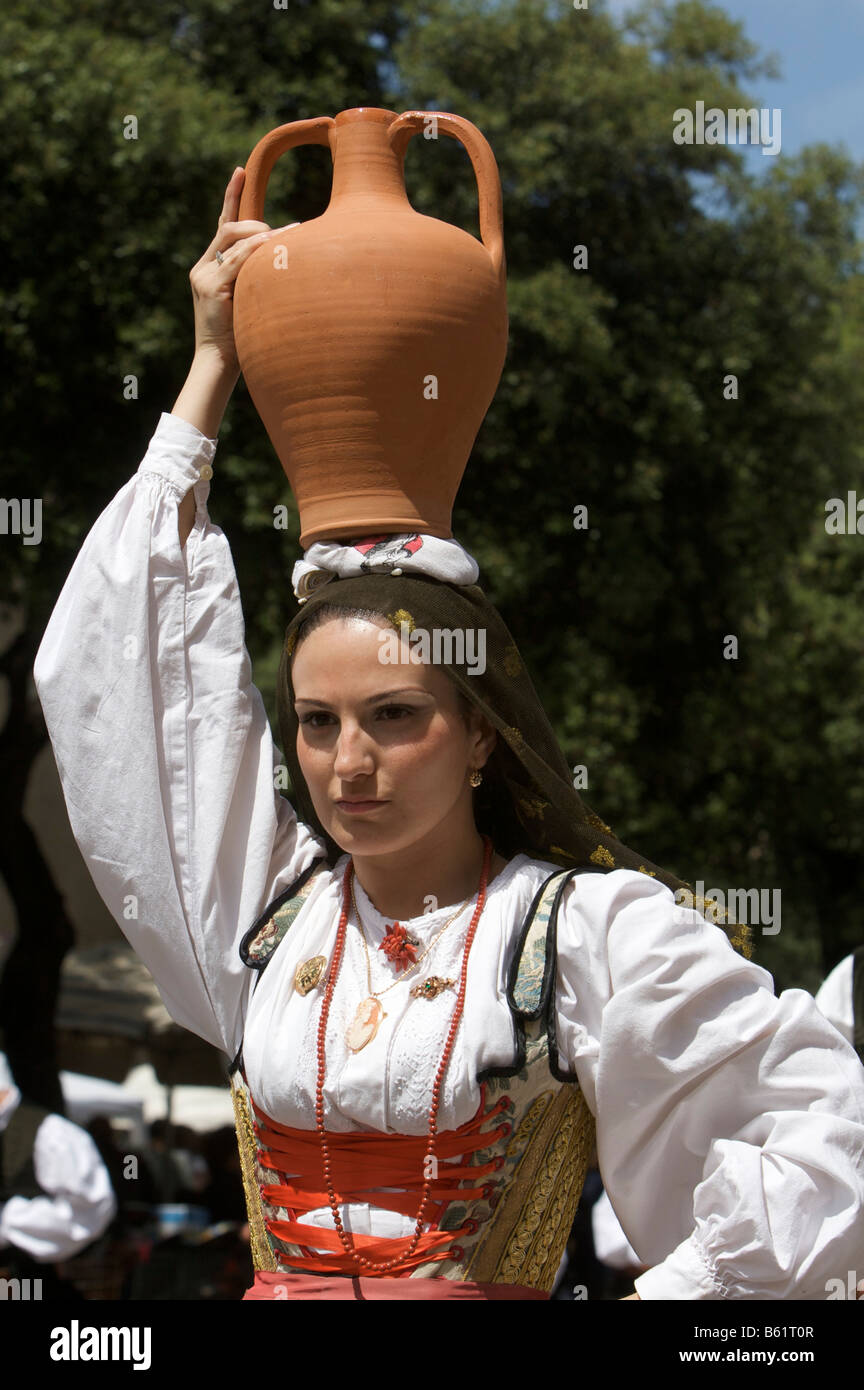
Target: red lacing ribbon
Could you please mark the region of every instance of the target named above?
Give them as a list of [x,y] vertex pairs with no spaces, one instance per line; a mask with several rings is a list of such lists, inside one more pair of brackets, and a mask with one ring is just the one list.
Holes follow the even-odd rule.
[[[428,1144],[428,1135],[409,1136],[376,1132],[327,1133],[333,1183],[342,1203],[362,1202],[409,1216],[416,1215],[418,1196],[425,1182],[423,1164]],[[488,1195],[489,1186],[476,1182],[502,1166],[499,1157],[479,1166],[464,1161],[471,1153],[488,1147],[511,1131],[509,1121],[490,1131],[480,1132],[481,1124],[511,1106],[506,1096],[484,1113],[485,1086],[476,1116],[458,1129],[437,1134],[438,1176],[431,1181],[431,1193],[436,1202],[430,1228],[422,1234],[413,1255],[388,1272],[394,1278],[427,1261],[452,1259],[451,1242],[476,1230],[476,1222],[470,1219],[457,1229],[441,1231],[438,1225],[451,1200],[472,1201]],[[317,1132],[290,1128],[274,1122],[253,1102],[260,1168],[276,1175],[278,1181],[260,1186],[264,1203],[290,1210],[292,1215],[328,1207],[329,1199],[323,1177],[321,1149]],[[302,1256],[275,1251],[279,1260],[315,1273],[356,1273],[356,1264],[345,1251],[334,1228],[268,1218],[265,1224],[273,1237],[302,1248]],[[354,1246],[372,1259],[397,1259],[411,1244],[412,1237],[378,1237],[351,1232]],[[472,1187],[458,1185],[471,1179]]]

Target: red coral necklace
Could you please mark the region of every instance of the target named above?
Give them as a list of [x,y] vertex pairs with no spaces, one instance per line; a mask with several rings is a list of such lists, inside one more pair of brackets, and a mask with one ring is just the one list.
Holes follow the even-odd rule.
[[[351,901],[360,931],[364,949],[367,978],[367,995],[358,1006],[345,1034],[347,1045],[352,1052],[358,1052],[374,1038],[383,1019],[387,1016],[380,1002],[380,997],[413,973],[420,966],[449,927],[462,913],[470,900],[471,894],[446,921],[420,956],[414,961],[397,966],[401,971],[400,976],[382,989],[373,992],[372,986],[370,957],[362,919],[356,901],[352,874],[351,887]],[[451,987],[456,983],[452,980],[441,980],[433,976],[422,996],[434,999],[443,988]],[[406,932],[397,922],[393,927]],[[411,990],[412,996],[419,997],[417,990]]]
[[388,959],[400,970],[404,970],[409,966],[416,963],[416,950],[419,943],[408,935],[407,929],[398,922],[394,922],[392,926],[385,935],[378,949],[383,950]]
[[[325,1054],[326,1030],[332,996],[342,957],[349,913],[353,861],[349,860],[343,878],[343,900],[332,963],[323,1000],[317,1039],[318,1069],[316,1088],[316,1126],[321,1144],[324,1177],[336,1230],[343,1248],[361,1268],[384,1273],[412,1257],[419,1243],[431,1194],[431,1177],[424,1181],[414,1234],[409,1247],[400,1257],[383,1262],[377,1262],[360,1253],[346,1235],[339,1210],[339,1199],[333,1187],[330,1155],[324,1123],[323,1085],[326,1067]],[[492,840],[484,834],[484,856],[478,892],[478,900],[466,936],[457,998],[441,1061],[433,1084],[429,1123],[429,1134],[423,1173],[432,1173],[436,1166],[428,1161],[434,1157],[437,1134],[437,1121],[442,1083],[464,1007],[469,953],[485,903],[492,852]]]

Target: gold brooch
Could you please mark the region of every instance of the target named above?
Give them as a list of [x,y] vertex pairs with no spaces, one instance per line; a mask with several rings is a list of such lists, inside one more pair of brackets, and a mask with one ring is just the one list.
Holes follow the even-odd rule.
[[301,964],[295,973],[294,984],[299,993],[304,996],[310,992],[319,982],[327,962],[325,956],[316,956]]
[[411,989],[410,996],[418,998],[434,999],[447,988],[453,987],[455,981],[432,976]]

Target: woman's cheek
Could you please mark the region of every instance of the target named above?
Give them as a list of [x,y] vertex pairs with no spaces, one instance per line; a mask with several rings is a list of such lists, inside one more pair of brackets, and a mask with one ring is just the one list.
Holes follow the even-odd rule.
[[329,774],[327,758],[321,754],[320,750],[316,750],[307,746],[300,745],[297,750],[298,760],[302,774],[313,797],[322,797],[326,792]]
[[402,767],[402,774],[408,780],[432,790],[436,788],[449,789],[454,781],[460,781],[464,770],[465,758],[463,751],[455,745],[451,734],[446,732],[426,737],[420,744],[415,745],[410,758]]

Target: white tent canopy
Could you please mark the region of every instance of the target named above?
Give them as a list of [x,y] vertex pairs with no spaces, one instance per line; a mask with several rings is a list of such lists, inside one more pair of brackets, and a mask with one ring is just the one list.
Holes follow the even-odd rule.
[[96,1116],[105,1117],[115,1123],[120,1122],[121,1127],[128,1132],[131,1144],[136,1148],[142,1148],[147,1142],[144,1120],[144,1106],[141,1099],[121,1085],[98,1078],[62,1071],[60,1077],[67,1118],[77,1124],[84,1126]]
[[181,1085],[166,1087],[160,1083],[152,1066],[147,1063],[132,1068],[123,1084],[122,1090],[126,1095],[134,1096],[143,1107],[145,1120],[148,1124],[157,1119],[170,1118],[171,1124],[186,1126],[201,1133],[234,1124],[233,1104],[229,1087]]
[[120,1082],[140,1063],[151,1062],[165,1085],[217,1088],[226,1086],[228,1060],[217,1049],[172,1021],[151,974],[126,942],[117,942],[69,951],[63,962],[56,1025],[60,1062],[67,1070]]

